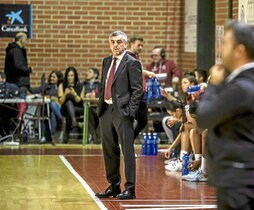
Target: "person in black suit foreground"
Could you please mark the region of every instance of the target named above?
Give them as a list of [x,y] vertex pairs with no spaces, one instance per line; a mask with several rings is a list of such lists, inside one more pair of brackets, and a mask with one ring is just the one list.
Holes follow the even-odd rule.
[[[201,98],[197,114],[197,120],[199,127],[208,128],[207,153],[207,158],[209,165],[209,182],[216,187],[217,193],[217,197],[218,209],[228,210],[231,209],[247,210],[254,209],[254,129],[254,34],[254,26],[246,24],[242,22],[233,21],[226,24],[221,50],[223,66],[217,65],[211,68],[211,74],[210,83],[204,94]],[[226,73],[225,67],[230,71],[229,76],[225,77]]]
[[[126,53],[127,43],[127,38],[126,34],[120,31],[114,31],[109,37],[110,48],[114,54],[103,59],[101,85],[99,93],[99,100],[97,112],[99,118],[101,131],[102,145],[104,156],[107,180],[111,185],[103,192],[97,193],[96,196],[100,198],[107,198],[112,196],[121,199],[131,199],[135,198],[135,183],[136,173],[134,145],[134,139],[133,122],[137,112],[143,94],[142,87],[142,71],[140,62]],[[126,184],[125,182],[125,189],[122,193],[120,188],[121,178],[119,169],[120,167],[120,152],[119,141],[120,143],[124,158]]]

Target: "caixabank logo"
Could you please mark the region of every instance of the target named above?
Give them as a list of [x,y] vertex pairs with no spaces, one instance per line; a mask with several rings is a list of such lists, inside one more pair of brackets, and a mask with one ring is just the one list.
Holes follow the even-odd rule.
[[0,33],[0,37],[15,37],[16,33],[21,32],[23,32],[27,34],[29,38],[32,38],[32,5],[26,5],[6,4],[0,4]]

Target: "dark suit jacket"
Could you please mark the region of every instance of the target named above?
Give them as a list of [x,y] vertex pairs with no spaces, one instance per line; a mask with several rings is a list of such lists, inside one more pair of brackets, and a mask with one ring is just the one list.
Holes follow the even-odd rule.
[[[113,82],[112,87],[112,97],[114,109],[117,109],[122,116],[130,116],[134,118],[137,111],[139,107],[140,102],[143,93],[142,88],[142,70],[140,62],[129,55],[125,53],[116,71]],[[105,109],[104,97],[104,93],[105,89],[107,75],[112,61],[113,56],[110,56],[103,59],[102,71],[101,84],[99,92],[99,100],[97,112],[99,118],[103,113]]]
[[254,186],[253,176],[254,178],[254,94],[254,69],[249,69],[242,72],[231,81],[216,87],[217,86],[209,85],[200,100],[197,115],[197,120],[199,127],[203,127],[208,128],[207,151],[207,158],[209,162],[209,182],[214,185],[220,187],[241,187],[248,184]]

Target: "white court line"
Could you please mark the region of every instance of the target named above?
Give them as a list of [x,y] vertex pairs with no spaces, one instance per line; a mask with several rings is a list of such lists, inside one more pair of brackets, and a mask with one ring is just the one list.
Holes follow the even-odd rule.
[[90,187],[79,174],[75,171],[71,165],[66,159],[63,155],[60,155],[59,157],[62,161],[64,164],[70,171],[78,180],[86,190],[96,203],[100,208],[100,209],[104,210],[108,210],[107,209],[103,203],[96,197],[95,198],[95,194]]
[[[146,201],[153,202],[164,202],[162,201],[169,202],[202,202],[200,201],[204,202],[203,201],[211,202],[215,202],[218,200],[214,199],[198,200],[170,200],[162,199],[164,200],[156,199],[157,200],[153,199],[135,199],[135,202],[148,202]],[[122,202],[122,200],[100,200],[104,202],[108,201],[112,202],[113,201],[117,201]],[[133,200],[124,200],[124,202],[133,202]]]
[[209,208],[208,206],[206,207],[207,206],[192,207],[186,207],[188,206],[184,207],[180,207],[174,208],[175,207],[171,208],[142,208],[134,209],[135,208],[127,209],[124,210],[178,210],[183,209],[181,210],[194,209],[214,209],[218,207],[215,205],[212,206],[212,204]]
[[189,204],[185,205],[186,204],[179,205],[175,204],[171,205],[164,204],[166,205],[122,205],[120,206],[127,207],[211,207],[215,208],[218,206],[216,205],[202,204],[198,205],[200,204],[194,205],[187,205]]
[[81,156],[88,157],[103,157],[103,154],[64,154],[64,156],[80,156],[83,157]]

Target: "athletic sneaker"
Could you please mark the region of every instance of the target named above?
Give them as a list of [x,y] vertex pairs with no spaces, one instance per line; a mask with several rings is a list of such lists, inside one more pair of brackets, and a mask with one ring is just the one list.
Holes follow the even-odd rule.
[[204,172],[201,170],[199,170],[197,174],[195,176],[187,178],[188,179],[184,179],[187,181],[194,182],[207,182],[208,180],[208,174]]
[[199,171],[200,170],[196,170],[194,171],[190,171],[189,174],[185,175],[184,175],[180,178],[183,180],[191,179],[196,176]]
[[177,158],[175,157],[164,161],[164,165],[165,163],[166,165],[173,161],[177,160]]
[[182,161],[181,161],[178,159],[174,161],[172,161],[167,165],[165,165],[165,169],[169,171],[182,171]]

